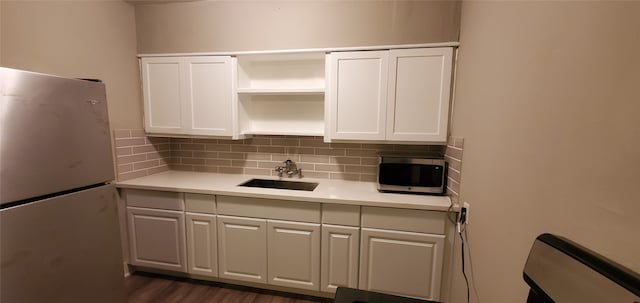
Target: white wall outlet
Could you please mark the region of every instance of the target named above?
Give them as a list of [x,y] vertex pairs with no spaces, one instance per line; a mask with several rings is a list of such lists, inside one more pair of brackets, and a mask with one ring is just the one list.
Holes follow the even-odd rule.
[[466,210],[466,217],[465,224],[469,224],[469,220],[470,216],[469,217],[470,211],[470,204],[468,202],[464,202],[463,204],[463,208],[467,209]]

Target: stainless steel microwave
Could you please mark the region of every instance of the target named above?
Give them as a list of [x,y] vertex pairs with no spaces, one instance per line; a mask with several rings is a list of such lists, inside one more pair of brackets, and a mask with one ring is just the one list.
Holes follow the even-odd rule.
[[447,170],[447,164],[444,158],[435,156],[415,156],[379,155],[378,176],[378,190],[383,191],[431,194],[440,195],[445,194],[446,190]]

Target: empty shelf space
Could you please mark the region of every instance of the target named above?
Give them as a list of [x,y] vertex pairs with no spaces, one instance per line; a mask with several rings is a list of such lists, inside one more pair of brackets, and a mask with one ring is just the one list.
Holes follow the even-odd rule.
[[245,134],[278,135],[297,135],[320,136],[324,134],[324,95],[239,95],[239,101],[238,105],[240,133]]
[[267,94],[265,95],[272,94],[276,95],[301,94],[324,94],[325,90],[324,88],[292,88],[288,87],[286,88],[238,88],[236,93],[243,94]]

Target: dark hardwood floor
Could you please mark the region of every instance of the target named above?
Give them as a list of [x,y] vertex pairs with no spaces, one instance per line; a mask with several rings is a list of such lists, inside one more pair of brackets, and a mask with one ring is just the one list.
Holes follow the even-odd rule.
[[331,299],[291,294],[280,292],[206,281],[200,281],[143,273],[135,273],[125,279],[128,298],[128,303],[167,303],[171,302],[192,303],[332,303]]

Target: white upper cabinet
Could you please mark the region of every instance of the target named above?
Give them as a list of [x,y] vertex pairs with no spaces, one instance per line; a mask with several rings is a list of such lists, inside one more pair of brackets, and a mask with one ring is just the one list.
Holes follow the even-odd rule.
[[229,55],[178,56],[174,55],[143,57],[141,61],[146,133],[161,135],[227,137],[238,139],[253,135],[278,135],[325,136],[325,141],[340,140],[351,140],[436,143],[446,142],[449,113],[453,57],[453,47],[423,48],[392,48],[383,50],[339,51],[327,54],[321,50],[305,50],[286,52],[249,52]]
[[193,57],[191,58],[185,58],[185,65],[187,69],[187,83],[189,86],[186,92],[187,96],[187,110],[188,115],[187,120],[191,123],[187,126],[191,134],[201,135],[230,136],[233,134],[232,104],[233,99],[232,90],[231,57]]
[[330,138],[336,139],[385,140],[386,107],[388,72],[388,51],[368,51],[366,52],[351,52],[333,53],[329,55],[330,65],[330,76],[328,110],[329,114],[328,127]]
[[397,49],[386,51],[370,51],[333,53],[328,56],[329,64],[328,78],[330,83],[327,98],[327,140],[356,140],[426,142],[446,142],[448,119],[453,51],[451,47],[441,48]]
[[178,133],[182,132],[183,126],[183,110],[181,69],[180,62],[183,59],[176,57],[169,57],[165,58],[142,58],[142,74],[144,101],[145,125],[146,131],[150,133]]
[[234,132],[235,111],[232,78],[232,60],[230,56],[203,56],[201,57],[150,57],[141,59],[145,117],[145,129],[148,133],[186,135],[233,136]]
[[386,139],[400,141],[418,141],[445,142],[447,138],[447,133],[452,63],[452,48],[427,48],[423,49],[406,49],[390,50],[389,55],[390,61],[388,94]]

